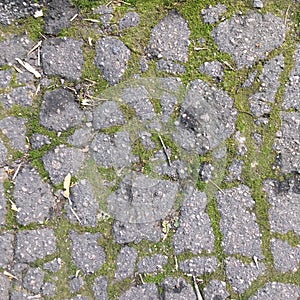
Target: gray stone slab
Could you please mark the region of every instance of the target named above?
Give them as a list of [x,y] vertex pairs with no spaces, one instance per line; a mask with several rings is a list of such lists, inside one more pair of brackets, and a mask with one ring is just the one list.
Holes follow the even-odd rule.
[[158,272],[162,271],[163,267],[167,264],[168,260],[168,257],[164,255],[159,254],[155,254],[151,256],[147,256],[139,260],[138,264],[137,265],[137,269],[138,273],[152,274],[156,274]]
[[105,261],[105,254],[103,248],[98,245],[97,240],[102,236],[99,233],[95,234],[88,233],[86,232],[82,234],[78,234],[74,231],[70,231],[69,236],[71,240],[71,255],[73,263],[75,264],[77,268],[81,269],[84,274],[90,274],[96,271],[101,268],[101,267]]
[[95,300],[108,300],[107,287],[107,281],[105,277],[104,276],[100,276],[100,277],[95,278],[93,287],[94,297]]
[[25,288],[29,291],[35,294],[38,294],[40,291],[43,284],[44,278],[44,272],[39,268],[29,268],[29,269],[23,279],[23,287]]
[[118,254],[116,262],[116,267],[115,278],[118,280],[127,278],[133,275],[134,273],[135,264],[137,256],[137,251],[133,248],[126,246],[124,246],[120,251]]
[[3,232],[5,233],[0,234],[0,268],[6,268],[12,263],[13,259],[14,249],[13,250],[14,244],[14,235],[8,232]]
[[162,298],[165,299],[180,300],[184,300],[188,299],[191,300],[195,300],[197,299],[194,291],[192,286],[186,282],[183,278],[178,278],[168,277],[161,282],[162,294]]
[[176,96],[172,94],[167,92],[163,92],[160,98],[160,101],[162,112],[161,118],[162,122],[166,123],[169,119],[172,113],[174,112],[175,106],[178,102]]
[[263,275],[266,270],[266,266],[262,263],[258,263],[257,265],[253,262],[249,264],[244,264],[239,260],[233,257],[228,257],[225,261],[225,272],[228,280],[232,288],[235,293],[240,294],[244,293],[250,286],[252,282],[256,280],[260,275]]
[[255,213],[248,211],[252,209],[255,203],[251,196],[249,188],[244,185],[239,185],[238,187],[224,190],[216,193],[217,206],[221,216],[220,224],[220,228],[223,235],[222,246],[225,253],[230,254],[239,254],[250,257],[255,256],[262,259],[261,244],[261,234],[257,223],[256,222],[256,218]]
[[274,261],[274,267],[281,272],[296,272],[299,266],[300,260],[300,246],[294,247],[290,246],[288,242],[277,239],[271,239],[270,244],[270,249],[271,249]]
[[232,57],[235,62],[238,69],[252,66],[257,60],[266,58],[266,53],[278,48],[285,41],[285,25],[282,19],[269,13],[263,15],[253,11],[249,11],[246,15],[237,15],[221,23],[212,30],[211,34],[219,49],[232,55]]
[[[95,227],[97,224],[97,215],[99,211],[99,205],[96,200],[93,193],[91,184],[85,179],[84,180],[80,180],[77,184],[72,187],[71,188],[70,198],[72,203],[72,208],[76,213],[80,220],[82,226],[86,226]],[[73,212],[71,211],[69,203],[67,202],[65,207],[67,216],[71,223],[77,223],[78,221]]]
[[134,300],[150,300],[148,299],[155,300],[159,300],[158,290],[156,285],[152,283],[150,284],[144,284],[140,286],[134,287],[132,287],[124,293],[117,299],[120,300],[129,300],[127,299]]
[[152,29],[149,42],[147,48],[148,55],[152,58],[162,58],[173,61],[186,62],[188,59],[188,50],[190,30],[186,21],[180,14],[175,11],[172,11],[161,21]]
[[269,216],[270,230],[273,232],[278,232],[284,234],[290,231],[294,232],[298,235],[300,235],[300,221],[299,217],[300,211],[300,192],[298,187],[299,185],[299,180],[291,178],[291,180],[280,182],[275,181],[271,180],[266,180],[263,185],[264,189],[267,194],[267,200],[270,205],[268,212]]
[[9,291],[10,291],[11,283],[8,277],[1,274],[0,275],[0,299],[7,300],[11,299],[10,298]]
[[211,6],[211,4],[208,8],[204,9],[201,10],[202,19],[203,23],[209,24],[213,24],[219,21],[221,16],[226,12],[226,6],[222,4],[218,4],[214,6]]
[[33,133],[35,134],[32,134],[29,140],[30,140],[30,145],[32,150],[33,149],[35,150],[40,148],[44,146],[45,145],[50,145],[51,143],[51,141],[49,137],[38,133]]
[[280,112],[281,122],[281,126],[280,131],[277,132],[276,137],[274,144],[274,149],[280,154],[281,158],[281,168],[283,173],[300,172],[300,114],[296,112]]
[[0,120],[0,130],[1,128],[3,134],[9,139],[10,146],[17,150],[24,151],[28,150],[28,147],[26,143],[26,129],[25,125],[26,123],[25,119],[10,116]]
[[[5,163],[7,154],[7,149],[1,139],[0,140],[0,165],[3,165]],[[1,202],[1,201],[0,199],[0,204]],[[0,223],[1,225],[1,221]],[[1,195],[0,197],[1,198]]]
[[173,246],[175,254],[179,254],[185,251],[190,251],[195,254],[201,253],[203,249],[209,252],[213,251],[214,247],[214,237],[209,218],[206,212],[205,213],[206,208],[207,200],[205,193],[195,190],[191,188],[191,189],[186,192],[185,198],[180,209],[179,224],[180,224],[178,228],[173,236]]
[[242,179],[243,161],[238,159],[234,159],[232,163],[228,166],[228,172],[229,172],[228,176],[226,176],[225,180],[228,181],[238,180],[241,181]]
[[299,100],[300,96],[300,43],[299,45],[298,43],[293,57],[294,61],[294,65],[289,77],[289,82],[286,84],[283,99],[282,108],[284,109],[288,109],[293,108],[297,110],[300,110],[300,104]]
[[247,88],[253,86],[255,79],[257,75],[257,70],[256,70],[252,72],[248,75],[248,77],[247,78],[242,85],[243,88]]
[[42,158],[45,170],[49,172],[50,180],[51,178],[52,183],[57,184],[62,182],[67,174],[70,173],[73,175],[79,170],[82,165],[84,160],[84,156],[83,152],[77,149],[73,148],[69,148],[63,145],[61,145],[46,153]]
[[1,70],[0,73],[0,87],[1,89],[8,88],[12,79],[12,76],[13,74],[11,69],[6,69],[8,70]]
[[75,97],[73,93],[67,90],[62,88],[57,89],[52,91],[47,91],[44,95],[40,110],[39,116],[39,120],[40,124],[50,130],[63,131],[67,130],[80,124],[83,118],[83,111],[79,107],[78,103],[76,102]]
[[[6,219],[7,207],[6,200],[4,196],[4,190],[2,182],[0,182],[0,226],[2,226],[6,224]],[[0,169],[0,179],[3,175],[1,174],[4,172],[3,169]]]
[[130,50],[124,45],[122,41],[114,37],[104,37],[99,39],[96,43],[95,47],[96,55],[94,62],[95,66],[101,70],[103,78],[108,81],[109,84],[113,85],[119,82],[124,74],[127,66],[127,64],[130,58]]
[[38,223],[42,224],[46,220],[50,218],[50,214],[55,205],[55,199],[51,191],[50,184],[44,183],[36,171],[30,167],[26,166],[19,172],[17,176],[15,181],[15,185],[13,193],[13,197],[16,205],[18,209],[16,217],[17,222],[22,225],[27,225],[31,223]]
[[58,271],[59,270],[60,270],[62,264],[62,260],[59,258],[55,258],[54,260],[47,262],[43,264],[43,269],[49,271],[53,273]]
[[77,128],[72,135],[67,138],[67,142],[72,146],[82,148],[80,147],[85,147],[91,142],[93,134],[92,133],[92,129],[87,127],[82,127],[84,128]]
[[30,300],[32,299],[32,295],[26,293],[21,291],[12,291],[12,292],[9,299],[12,300]]
[[121,18],[118,23],[119,30],[123,30],[127,28],[134,27],[138,25],[140,21],[140,17],[139,17],[138,13],[134,12],[128,12],[124,15],[125,16]]
[[55,296],[56,291],[56,287],[55,284],[54,284],[50,282],[46,282],[42,285],[41,290],[41,294],[44,296],[52,297]]
[[172,62],[173,61],[161,59],[157,61],[156,65],[156,69],[159,71],[168,73],[173,75],[180,74],[184,74],[185,72],[185,67],[180,64]]
[[38,258],[42,259],[48,255],[55,253],[56,249],[56,239],[54,233],[52,229],[44,228],[45,229],[29,230],[24,230],[16,233],[16,237],[15,254],[15,259],[19,262],[29,263],[33,262]]
[[222,63],[221,63],[218,61],[214,61],[210,62],[205,62],[199,67],[198,72],[203,73],[209,76],[210,76],[217,81],[221,81],[224,75],[224,69]]
[[226,283],[222,281],[214,280],[210,280],[210,281],[205,287],[203,290],[203,296],[204,300],[226,300],[230,295],[226,289]]
[[256,292],[253,296],[248,299],[251,300],[280,300],[285,299],[294,300],[298,300],[300,296],[300,288],[297,286],[293,284],[287,284],[276,282],[270,282]]
[[82,277],[76,277],[72,278],[69,282],[69,288],[71,292],[71,293],[78,292],[84,284],[84,281]]
[[199,276],[205,274],[213,273],[216,270],[217,266],[217,261],[215,257],[196,257],[191,259],[185,260],[179,263],[179,269],[183,271],[184,273],[188,275]]
[[84,44],[80,41],[75,40],[71,38],[49,38],[43,42],[41,50],[42,65],[44,73],[48,75],[60,76],[68,80],[73,81],[77,81],[80,79],[83,66],[83,55],[81,47]]

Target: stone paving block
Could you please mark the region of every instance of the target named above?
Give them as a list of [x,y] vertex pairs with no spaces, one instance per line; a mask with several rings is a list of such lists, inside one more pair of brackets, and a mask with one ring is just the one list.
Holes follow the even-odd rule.
[[203,23],[209,24],[213,24],[219,21],[221,16],[226,12],[226,6],[222,4],[218,4],[214,6],[211,6],[211,4],[208,8],[204,9],[201,10],[202,19]]
[[8,232],[3,232],[5,233],[0,234],[0,268],[6,268],[11,264],[13,260],[14,248],[14,235]]
[[70,231],[69,236],[71,240],[71,254],[72,260],[76,267],[80,268],[84,274],[90,274],[96,271],[101,268],[101,267],[105,261],[105,254],[103,248],[98,245],[97,240],[102,236],[99,234],[94,234],[88,233],[78,234],[74,231]]
[[105,277],[103,276],[99,276],[101,277],[97,277],[94,281],[93,289],[95,300],[108,300],[107,289],[107,281]]
[[71,300],[90,300],[90,298],[86,296],[78,295],[77,296],[70,299]]
[[190,30],[186,21],[180,14],[175,11],[172,11],[161,21],[152,29],[149,42],[147,48],[148,55],[152,58],[162,58],[173,61],[186,62],[188,59],[188,50]]
[[121,18],[118,23],[119,30],[123,30],[127,28],[134,27],[138,25],[140,21],[140,17],[139,17],[138,13],[134,12],[128,12],[124,15],[125,16]]
[[240,294],[244,293],[250,286],[252,282],[256,280],[260,275],[263,275],[266,270],[266,266],[262,263],[258,263],[257,265],[253,262],[249,264],[244,264],[239,260],[233,257],[228,257],[225,261],[225,272],[229,282],[232,288],[235,293]]
[[270,244],[270,249],[271,249],[274,261],[274,267],[281,272],[296,272],[299,267],[300,259],[300,246],[294,247],[290,246],[288,242],[286,241],[282,241],[278,239],[271,239]]
[[16,205],[18,209],[16,217],[18,223],[22,225],[27,225],[31,223],[38,223],[42,224],[45,220],[50,218],[50,214],[55,205],[55,198],[51,192],[51,188],[49,184],[43,182],[41,178],[37,172],[33,169],[28,166],[26,166],[19,172],[15,180],[15,187],[13,193],[14,200]]
[[8,277],[1,274],[0,275],[0,299],[3,300],[8,300],[10,299],[9,295],[10,287],[11,287],[11,283]]
[[245,15],[236,15],[229,19],[222,22],[216,27],[211,32],[212,37],[218,46],[219,50],[231,54],[235,62],[238,69],[252,66],[257,60],[265,58],[266,52],[268,53],[277,48],[285,41],[285,32],[286,28],[283,20],[269,13],[263,15],[254,11],[250,11]]
[[67,90],[62,88],[57,89],[52,91],[47,91],[44,95],[40,110],[39,116],[39,120],[40,124],[50,130],[63,131],[67,130],[80,124],[82,120],[83,116],[83,111],[79,107],[78,103],[76,102],[75,97],[73,93]]
[[30,139],[30,143],[31,149],[33,149],[35,150],[40,148],[45,145],[50,145],[51,143],[51,141],[49,137],[38,133],[34,133],[36,134],[31,135]]
[[280,112],[281,126],[280,131],[277,132],[276,137],[274,144],[274,149],[280,154],[281,158],[281,168],[283,173],[300,172],[300,119],[300,114],[296,112]]
[[160,98],[160,101],[162,112],[161,118],[162,122],[166,123],[169,119],[174,110],[175,106],[177,103],[177,98],[173,94],[165,92],[163,92]]
[[79,170],[82,165],[84,160],[84,156],[83,152],[79,150],[74,148],[70,148],[63,145],[61,145],[46,153],[42,158],[43,164],[46,171],[49,172],[50,180],[55,184],[61,183],[64,179],[67,174],[70,173],[73,175]]
[[215,257],[196,257],[191,259],[183,261],[179,263],[179,269],[183,271],[184,273],[189,275],[191,274],[194,276],[200,276],[200,275],[212,273],[216,270],[217,266],[217,261]]
[[84,284],[84,281],[82,277],[76,277],[72,278],[69,282],[69,288],[71,292],[71,293],[78,292]]
[[[6,200],[4,196],[4,190],[3,185],[0,181],[0,226],[2,226],[6,224],[6,213],[7,211]],[[0,169],[0,176],[2,182],[2,176],[3,170],[4,169]]]
[[54,233],[52,229],[44,228],[45,229],[29,230],[25,230],[17,232],[16,236],[15,255],[15,259],[19,262],[29,263],[33,262],[37,259],[46,257],[48,255],[55,253],[56,249],[56,239]]
[[32,299],[32,295],[26,293],[21,291],[13,291],[11,294],[9,299],[12,300],[30,300]]
[[205,62],[199,67],[198,72],[203,73],[209,76],[218,81],[221,81],[224,75],[224,69],[222,63],[221,63],[218,61],[213,61],[211,62]]
[[300,296],[300,288],[297,286],[293,284],[287,284],[276,282],[269,282],[262,288],[257,291],[253,296],[248,299],[251,300],[280,300],[285,299],[294,300],[298,300]]
[[1,128],[3,134],[9,139],[9,142],[12,147],[17,150],[24,151],[28,150],[28,147],[26,143],[26,130],[25,123],[26,123],[25,119],[21,118],[12,117],[10,116],[0,120],[0,130]]
[[255,214],[248,211],[253,207],[255,203],[250,194],[250,191],[248,187],[244,185],[239,185],[238,187],[224,190],[216,193],[217,206],[221,216],[220,224],[220,228],[223,235],[222,246],[225,253],[230,254],[239,254],[250,257],[255,256],[262,259],[261,244],[261,235],[259,231],[259,228],[256,222],[256,218]]
[[161,283],[162,293],[162,298],[165,299],[180,300],[184,300],[188,299],[191,300],[195,300],[197,299],[194,291],[192,286],[185,281],[184,279],[180,278],[166,277],[168,278],[164,279]]
[[54,284],[50,282],[46,282],[42,285],[41,290],[41,294],[44,296],[52,297],[55,296],[56,288],[55,284]]
[[156,285],[151,283],[152,284],[144,284],[140,286],[134,287],[132,287],[124,293],[117,299],[120,300],[129,300],[127,299],[134,300],[150,300],[148,299],[155,300],[159,300],[158,290]]
[[170,61],[162,59],[161,59],[157,61],[156,66],[157,71],[164,72],[174,75],[179,74],[184,74],[185,72],[185,67],[180,64]]
[[173,246],[175,254],[179,254],[185,251],[190,251],[195,254],[199,253],[203,250],[210,252],[214,250],[214,237],[209,218],[205,211],[207,202],[207,198],[205,194],[196,190],[190,189],[187,193],[184,200],[180,210],[179,223],[179,227],[173,236]]
[[87,127],[82,127],[84,128],[77,128],[72,135],[67,138],[67,142],[73,146],[76,147],[83,147],[87,146],[90,142],[92,138],[92,129]]
[[0,87],[1,89],[8,88],[12,79],[12,76],[13,74],[11,69],[6,69],[8,70],[0,70]]
[[300,211],[300,191],[294,188],[300,183],[292,178],[290,181],[279,182],[271,180],[266,180],[263,185],[264,189],[267,194],[267,201],[271,206],[268,211],[269,217],[270,228],[272,232],[287,233],[290,231],[294,231],[298,235],[300,235],[300,221],[299,217]]
[[49,38],[43,42],[41,50],[42,65],[44,73],[47,75],[60,76],[68,80],[73,81],[79,81],[83,67],[83,56],[81,47],[84,44],[80,41],[75,40],[71,38]]
[[44,278],[44,272],[39,268],[30,268],[23,279],[23,287],[27,289],[29,291],[35,294],[38,294],[40,291],[43,284]]
[[214,280],[209,280],[211,281],[207,284],[203,290],[203,294],[204,300],[226,300],[230,295],[226,289],[226,283],[222,281]]
[[122,248],[118,254],[116,262],[116,267],[115,278],[118,279],[124,279],[133,275],[134,273],[135,264],[137,256],[137,251],[133,248],[126,246]]
[[253,86],[255,79],[257,75],[257,70],[256,70],[252,72],[248,75],[248,77],[247,78],[242,85],[243,88],[247,88]]
[[62,260],[59,258],[55,258],[54,260],[47,262],[43,264],[43,269],[54,273],[55,272],[56,272],[60,269],[62,264]]
[[127,67],[127,64],[130,58],[130,50],[124,45],[122,41],[114,37],[104,37],[99,39],[96,43],[95,47],[96,55],[94,62],[95,66],[101,70],[103,78],[108,81],[109,84],[113,85],[119,82],[124,74]]
[[229,173],[225,180],[228,181],[238,180],[241,181],[242,179],[242,174],[243,164],[244,164],[242,160],[236,159],[234,159],[232,163],[229,165],[228,170]]
[[154,272],[154,274],[161,271],[163,269],[164,265],[166,265],[168,261],[168,257],[164,255],[159,254],[155,254],[152,256],[147,256],[143,258],[140,260],[139,261],[137,265],[137,269],[138,273],[153,274]]

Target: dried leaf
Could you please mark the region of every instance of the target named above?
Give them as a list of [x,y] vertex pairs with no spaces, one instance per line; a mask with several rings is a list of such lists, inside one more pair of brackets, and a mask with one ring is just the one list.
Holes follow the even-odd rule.
[[19,63],[21,65],[28,71],[33,74],[35,74],[33,75],[37,78],[40,78],[41,76],[41,74],[32,67],[29,63],[25,62],[24,63],[21,59],[17,58],[16,59]]
[[10,280],[14,279],[18,280],[18,278],[12,274],[6,271],[5,271],[2,273],[10,279]]
[[70,194],[70,189],[71,179],[71,175],[72,174],[68,173],[65,178],[64,181],[63,185],[65,190],[63,193],[63,195],[65,198],[69,198]]
[[34,18],[38,18],[43,16],[43,11],[41,10],[37,10],[34,14]]

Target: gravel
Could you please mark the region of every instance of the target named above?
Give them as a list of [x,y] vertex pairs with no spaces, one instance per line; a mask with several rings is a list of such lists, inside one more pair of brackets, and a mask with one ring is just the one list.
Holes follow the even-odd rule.
[[179,74],[184,74],[185,72],[185,67],[180,64],[169,61],[162,59],[161,59],[157,61],[156,65],[156,69],[159,71],[174,75]]
[[222,4],[218,4],[214,6],[211,6],[211,4],[208,8],[204,9],[201,10],[202,19],[203,23],[209,24],[213,24],[219,21],[221,16],[226,12],[226,6]]
[[210,62],[205,62],[199,67],[198,72],[203,73],[207,75],[212,77],[214,79],[219,82],[223,80],[222,79],[224,75],[224,69],[222,63],[221,63],[217,61],[214,61]]
[[134,12],[128,12],[119,20],[118,25],[119,30],[123,30],[128,28],[137,26],[139,24],[140,20],[138,13]]

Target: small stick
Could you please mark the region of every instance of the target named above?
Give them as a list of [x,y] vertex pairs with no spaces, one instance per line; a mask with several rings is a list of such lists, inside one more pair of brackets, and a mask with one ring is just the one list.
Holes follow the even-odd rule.
[[223,61],[226,66],[233,71],[235,71],[235,70],[227,61]]
[[193,277],[193,281],[196,294],[197,300],[203,300],[203,299],[200,292],[196,279],[196,278],[195,276],[191,276]]
[[91,80],[87,78],[84,78],[84,80],[93,84],[96,84],[96,81]]
[[69,196],[68,198],[69,204],[71,211],[74,215],[78,221],[81,226],[82,224],[82,223],[80,219],[77,214],[72,207],[72,202]]
[[33,47],[27,54],[27,57],[29,55],[41,46],[42,42],[43,41],[40,41],[34,46]]
[[12,178],[12,181],[14,181],[17,175],[18,174],[21,167],[22,163],[20,163],[17,168],[17,169]]
[[75,14],[70,20],[71,23],[76,17],[77,19],[78,14]]
[[41,66],[41,59],[40,52],[40,48],[38,48],[37,57],[37,65],[40,66]]
[[208,181],[214,185],[220,192],[223,192],[221,193],[225,195],[224,191],[215,183],[211,180],[209,179]]
[[18,66],[13,65],[13,66],[18,73],[22,74],[24,72],[22,70],[17,67]]
[[171,165],[171,161],[169,156],[167,152],[167,149],[160,135],[158,135],[159,138],[162,145],[164,151],[167,158],[167,160],[170,167]]
[[18,280],[19,280],[17,277],[10,273],[6,271],[4,271],[3,274],[8,277],[11,278]]
[[37,95],[40,91],[40,84],[38,84],[36,90],[35,95]]
[[194,50],[197,51],[204,50],[208,50],[208,48],[204,47],[194,47]]
[[87,18],[82,20],[95,23],[99,23],[102,21],[94,19],[89,19]]
[[178,271],[178,263],[176,255],[174,255],[175,266],[175,270]]
[[291,4],[289,4],[289,6],[287,8],[285,15],[284,23],[286,26],[287,20],[287,19],[290,7],[291,7]]
[[41,74],[32,67],[29,63],[25,62],[24,63],[21,59],[17,58],[16,59],[20,65],[21,65],[28,71],[33,74],[35,74],[33,75],[37,78],[40,78],[41,76]]
[[140,279],[142,283],[142,284],[146,284],[145,283],[141,274],[139,274]]

